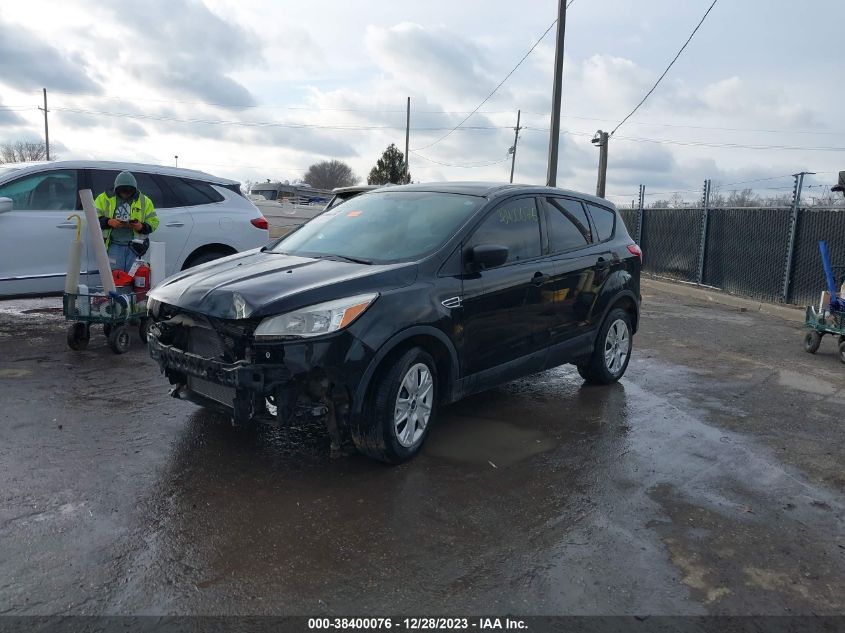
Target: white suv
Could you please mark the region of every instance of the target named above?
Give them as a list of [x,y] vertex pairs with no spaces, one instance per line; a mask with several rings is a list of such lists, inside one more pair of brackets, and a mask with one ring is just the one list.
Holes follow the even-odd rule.
[[[161,223],[150,239],[166,243],[166,276],[186,268],[237,252],[262,246],[270,240],[267,221],[253,204],[241,194],[239,183],[197,171],[142,164],[98,161],[54,161],[47,163],[25,163],[0,165],[0,297],[62,293],[67,267],[67,257],[75,223],[66,220],[71,213],[82,212],[77,190],[90,188],[94,196],[112,189],[115,177],[122,170],[130,171],[137,179],[139,190],[151,199]],[[97,275],[95,257],[92,248],[86,248],[87,263],[83,254],[83,274]],[[91,276],[88,282],[95,283],[98,278]]]

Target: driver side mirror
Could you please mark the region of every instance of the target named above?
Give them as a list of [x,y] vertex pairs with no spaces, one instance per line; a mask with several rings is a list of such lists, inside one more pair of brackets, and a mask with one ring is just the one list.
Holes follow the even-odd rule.
[[474,246],[470,252],[469,262],[475,265],[476,268],[480,270],[498,267],[504,264],[507,260],[509,252],[508,247],[499,245],[489,244]]
[[5,197],[0,197],[0,213],[3,213],[7,212],[12,211],[13,207],[13,202],[11,198]]

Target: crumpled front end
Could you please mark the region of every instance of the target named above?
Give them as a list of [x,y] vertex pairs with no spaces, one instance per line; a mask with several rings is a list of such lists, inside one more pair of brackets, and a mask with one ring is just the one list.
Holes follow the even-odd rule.
[[323,418],[331,434],[333,447],[340,447],[344,425],[348,422],[353,395],[374,353],[348,332],[342,332],[321,339],[257,342],[254,337],[257,321],[227,321],[183,311],[171,306],[162,306],[159,316],[151,326],[148,341],[150,354],[172,385],[171,396],[230,413],[234,425],[244,425],[253,421],[284,425],[299,417]]

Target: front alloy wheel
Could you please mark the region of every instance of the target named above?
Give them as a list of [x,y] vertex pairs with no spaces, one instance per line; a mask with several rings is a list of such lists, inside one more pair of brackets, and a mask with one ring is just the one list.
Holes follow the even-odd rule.
[[414,446],[424,433],[429,421],[433,406],[434,383],[431,372],[425,364],[417,363],[410,368],[403,379],[397,395],[394,412],[394,429],[397,440],[403,447],[409,448]]
[[358,450],[371,458],[390,463],[397,464],[408,460],[419,452],[436,418],[438,391],[437,367],[431,355],[421,347],[413,347],[399,356],[386,359],[373,381],[367,404],[362,415],[355,417],[350,427],[352,438]]

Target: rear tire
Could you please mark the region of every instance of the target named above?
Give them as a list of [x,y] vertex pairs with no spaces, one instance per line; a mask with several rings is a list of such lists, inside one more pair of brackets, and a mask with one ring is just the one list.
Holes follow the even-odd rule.
[[359,451],[371,458],[393,464],[398,464],[409,460],[419,452],[436,417],[438,392],[437,371],[433,358],[421,348],[415,347],[406,352],[378,373],[362,418],[352,424],[351,433],[354,444]]
[[804,336],[804,350],[808,353],[815,354],[818,350],[822,340],[821,334],[817,331],[811,330]]
[[194,255],[184,264],[183,269],[184,270],[219,259],[233,254],[233,252],[216,250],[214,251],[210,251],[204,252]]
[[632,350],[632,336],[631,317],[626,311],[620,308],[615,308],[608,314],[599,331],[591,358],[589,362],[577,366],[578,372],[587,383],[607,385],[617,381],[624,375],[629,362]]

